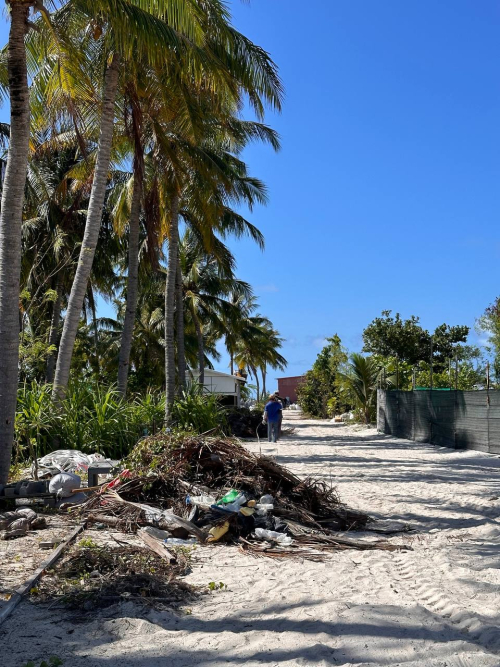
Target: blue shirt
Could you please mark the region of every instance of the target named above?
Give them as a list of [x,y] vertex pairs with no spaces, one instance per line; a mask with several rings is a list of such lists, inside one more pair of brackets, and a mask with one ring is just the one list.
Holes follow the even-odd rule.
[[279,421],[279,414],[282,409],[281,403],[277,401],[269,401],[265,407],[265,411],[267,414],[268,421],[273,423]]

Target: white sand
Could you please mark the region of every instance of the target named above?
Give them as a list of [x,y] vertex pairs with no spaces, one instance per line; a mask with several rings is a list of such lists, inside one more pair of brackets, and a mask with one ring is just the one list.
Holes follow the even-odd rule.
[[412,552],[348,551],[332,554],[325,563],[256,560],[225,546],[198,549],[188,581],[206,586],[211,581],[224,581],[229,590],[204,597],[187,612],[145,612],[130,602],[106,610],[97,617],[75,622],[75,616],[23,603],[0,630],[1,667],[22,667],[27,659],[39,660],[54,654],[63,659],[65,667],[171,667],[236,665],[367,665],[403,665],[407,667],[498,667],[500,663],[500,474],[500,457],[473,452],[461,452],[389,438],[371,430],[359,431],[322,422],[300,421],[295,424],[298,434],[279,443],[279,460],[300,474],[335,480],[342,500],[382,518],[404,520],[418,529],[416,533],[390,538],[413,547]]

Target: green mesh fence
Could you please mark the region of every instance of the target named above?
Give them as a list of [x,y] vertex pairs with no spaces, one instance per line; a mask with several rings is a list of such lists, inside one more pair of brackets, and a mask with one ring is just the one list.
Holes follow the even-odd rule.
[[379,431],[397,437],[459,449],[471,449],[500,454],[500,391],[455,391],[423,390],[407,392],[378,390],[377,413],[377,425]]

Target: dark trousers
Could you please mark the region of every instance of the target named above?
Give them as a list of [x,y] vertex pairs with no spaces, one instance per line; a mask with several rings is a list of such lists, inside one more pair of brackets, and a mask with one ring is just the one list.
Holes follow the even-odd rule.
[[268,441],[271,442],[278,442],[280,424],[278,421],[274,422],[272,422],[268,421]]

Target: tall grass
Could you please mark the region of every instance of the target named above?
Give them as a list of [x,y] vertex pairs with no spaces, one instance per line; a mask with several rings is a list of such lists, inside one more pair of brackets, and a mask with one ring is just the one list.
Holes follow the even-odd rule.
[[[140,438],[163,427],[165,397],[162,392],[150,391],[143,395],[133,395],[124,400],[114,387],[104,387],[98,384],[80,381],[71,384],[60,407],[56,407],[51,399],[52,386],[34,382],[19,387],[16,417],[16,444],[14,463],[30,458],[40,457],[56,449],[75,449],[89,453],[98,452],[109,458],[123,458],[130,452]],[[173,428],[201,433],[214,429],[225,430],[227,426],[226,413],[217,396],[205,393],[196,385],[191,385],[176,399],[172,411]]]
[[171,418],[174,426],[183,430],[193,431],[199,434],[214,429],[224,429],[227,424],[225,408],[221,405],[219,397],[215,394],[205,393],[199,385],[192,383],[175,400],[171,410]]
[[16,461],[29,455],[39,457],[57,448],[66,449],[78,449],[85,452],[99,452],[111,458],[120,458],[126,455],[141,436],[163,425],[164,399],[161,393],[152,391],[123,400],[114,387],[106,388],[96,384],[79,382],[71,385],[60,408],[55,407],[51,399],[52,386],[35,383],[21,386],[18,393],[16,420]]

